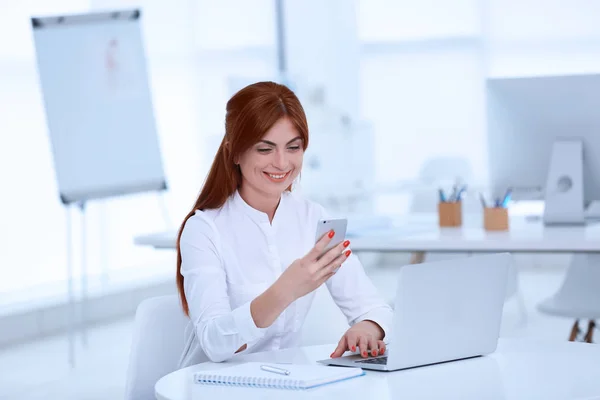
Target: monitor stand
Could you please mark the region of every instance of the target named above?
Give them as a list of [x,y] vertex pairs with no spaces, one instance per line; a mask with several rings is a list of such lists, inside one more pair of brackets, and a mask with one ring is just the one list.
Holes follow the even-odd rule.
[[553,145],[547,180],[545,188],[545,203],[543,219],[546,225],[585,225],[584,203],[583,158],[583,144],[581,140],[564,139],[555,141]]

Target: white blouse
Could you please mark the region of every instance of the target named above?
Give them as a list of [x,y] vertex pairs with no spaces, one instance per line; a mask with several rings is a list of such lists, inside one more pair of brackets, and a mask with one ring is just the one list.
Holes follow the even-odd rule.
[[[209,359],[218,362],[231,358],[242,345],[247,344],[246,352],[266,351],[299,346],[301,329],[314,297],[315,291],[295,300],[268,328],[257,328],[250,312],[250,302],[267,289],[293,261],[306,255],[314,245],[318,220],[329,217],[321,206],[306,199],[295,192],[284,192],[271,224],[266,214],[250,207],[236,191],[220,209],[197,211],[187,222],[182,233],[180,244],[182,261],[181,272],[184,277],[184,289],[189,307],[190,321],[185,333],[185,348],[180,360],[180,369]],[[366,319],[376,321],[387,334],[393,311],[383,300],[366,274],[358,258],[353,253],[337,272],[326,283],[329,292],[351,325]]]

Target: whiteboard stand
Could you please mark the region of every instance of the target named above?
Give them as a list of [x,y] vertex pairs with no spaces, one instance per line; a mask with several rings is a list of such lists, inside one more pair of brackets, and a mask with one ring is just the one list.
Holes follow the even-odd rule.
[[[154,113],[141,26],[141,9],[127,9],[76,14],[35,17],[31,19],[39,79],[61,202],[65,207],[67,225],[67,273],[69,364],[75,366],[75,332],[80,330],[83,344],[87,346],[88,301],[87,222],[86,207],[90,201],[147,192],[162,192],[167,190],[167,185]],[[74,244],[71,209],[74,205],[79,208],[81,219],[81,273],[77,296],[74,283]],[[108,280],[107,255],[102,253],[104,284]],[[162,212],[167,220],[166,206],[163,202]],[[106,242],[99,243],[105,251]]]
[[75,342],[74,331],[74,321],[75,309],[74,311],[75,304],[73,282],[73,255],[72,251],[73,247],[72,242],[72,228],[70,210],[68,206],[65,207],[66,232],[67,282],[68,311],[67,320],[68,346],[68,360],[71,367],[75,367],[75,350],[74,346]]
[[[75,367],[75,333],[78,329],[81,333],[83,347],[87,347],[87,318],[86,318],[88,290],[87,279],[87,243],[85,209],[85,201],[78,204],[81,215],[81,265],[79,307],[79,313],[77,313],[76,300],[74,284],[74,260],[73,231],[71,213],[71,209],[69,204],[65,204],[66,236],[67,266],[68,319],[68,352],[69,366]],[[79,318],[76,319],[77,314]]]
[[106,223],[107,220],[105,204],[99,204],[98,210],[100,214],[98,220],[99,224],[100,252],[99,256],[101,268],[101,287],[103,291],[107,288],[109,279],[109,271],[108,264],[109,266],[108,253],[109,249],[108,247]]
[[79,205],[81,216],[81,278],[80,276],[81,284],[81,291],[80,308],[79,319],[82,343],[84,347],[87,347],[87,319],[86,317],[88,292],[87,269],[87,257],[86,212],[86,204],[83,200]]

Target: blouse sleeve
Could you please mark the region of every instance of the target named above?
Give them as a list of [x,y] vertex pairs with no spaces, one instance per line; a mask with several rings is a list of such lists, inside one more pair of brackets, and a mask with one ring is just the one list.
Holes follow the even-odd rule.
[[184,278],[184,290],[188,305],[190,318],[194,325],[195,333],[202,349],[209,359],[214,362],[224,361],[233,356],[238,349],[245,344],[249,350],[259,339],[265,335],[267,328],[257,328],[250,311],[250,301],[232,310],[227,291],[226,274],[221,261],[218,234],[216,228],[212,222],[202,215],[202,211],[197,211],[195,215],[187,221],[180,240],[181,264],[181,273]]
[[[385,302],[376,288],[370,279],[366,274],[362,265],[359,259],[355,254],[351,255],[331,278],[327,280],[326,284],[331,295],[334,301],[346,317],[350,325],[354,325],[358,322],[365,320],[369,320],[378,324],[384,332],[384,337],[389,337],[393,316],[393,312],[390,306]],[[319,205],[319,218],[324,219],[332,217]]]

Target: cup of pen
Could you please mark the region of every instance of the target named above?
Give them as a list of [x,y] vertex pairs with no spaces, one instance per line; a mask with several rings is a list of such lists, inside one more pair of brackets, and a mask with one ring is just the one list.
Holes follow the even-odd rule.
[[439,227],[460,227],[462,224],[462,203],[459,201],[455,202],[438,202],[438,211]]
[[456,188],[451,195],[446,197],[442,189],[439,189],[439,195],[440,197],[438,205],[438,221],[440,227],[460,227],[462,224],[462,194],[467,188],[463,188],[458,190]]
[[510,193],[508,190],[503,199],[496,199],[494,203],[488,205],[481,194],[481,200],[483,208],[483,224],[486,231],[509,231],[509,215],[507,206],[510,198]]

